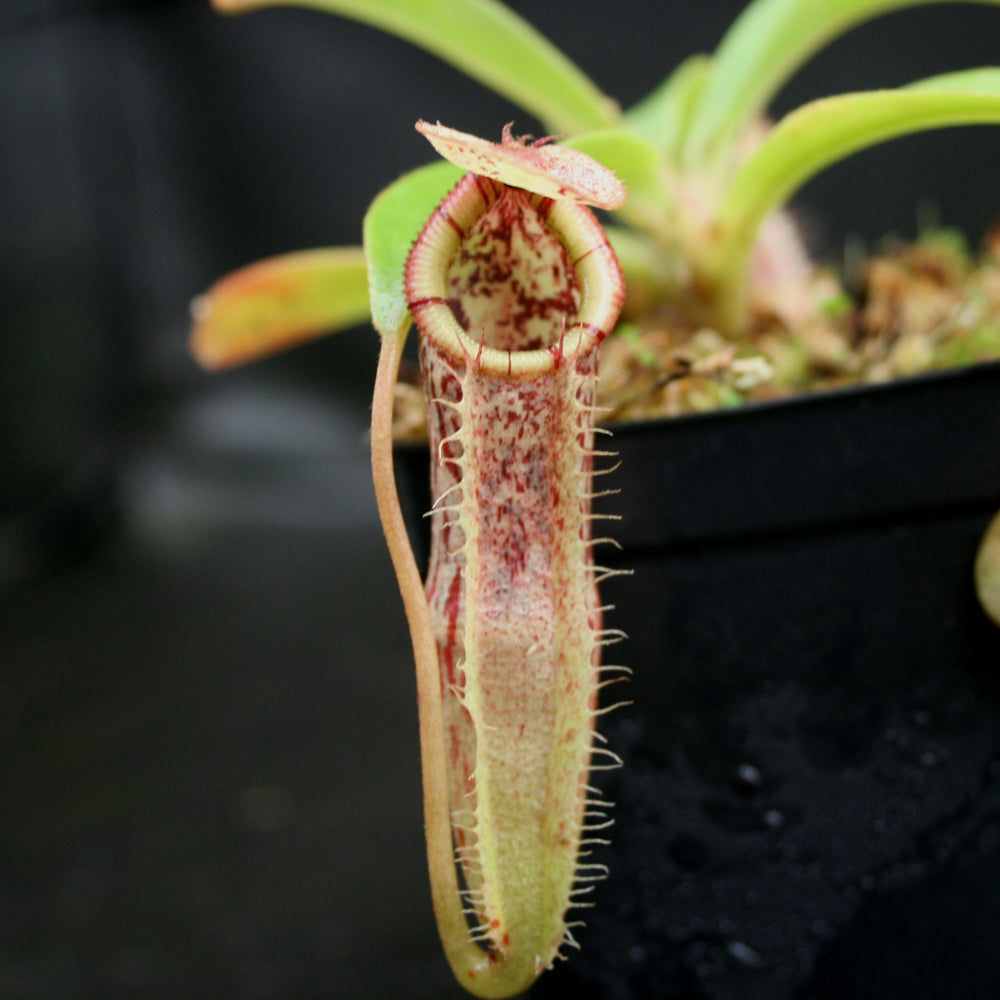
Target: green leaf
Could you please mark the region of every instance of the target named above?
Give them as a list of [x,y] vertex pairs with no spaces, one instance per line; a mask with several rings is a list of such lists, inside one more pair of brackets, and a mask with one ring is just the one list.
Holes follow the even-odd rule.
[[696,104],[711,75],[712,61],[710,57],[699,54],[686,59],[653,91],[625,113],[627,127],[650,143],[672,162],[678,158]]
[[[933,81],[922,81],[909,88],[855,93],[813,101],[789,114],[770,131],[756,150],[738,170],[719,208],[715,229],[720,241],[708,251],[709,267],[723,287],[741,280],[758,229],[767,214],[787,201],[797,188],[822,170],[857,151],[909,133],[950,126],[1000,123],[1000,92],[964,92],[958,88],[964,74],[950,74],[934,86]],[[982,70],[967,79],[980,83],[987,78]]]
[[953,92],[971,94],[1000,94],[1000,67],[980,67],[967,70],[934,76],[910,84],[903,89],[910,91],[924,91]]
[[573,133],[613,125],[620,119],[616,104],[604,95],[560,50],[498,0],[214,0],[217,8],[230,14],[270,6],[287,5],[306,6],[356,19],[401,37],[429,51],[536,116],[551,131]]
[[460,169],[447,162],[438,162],[410,172],[382,191],[370,205],[363,222],[363,241],[368,263],[368,281],[372,318],[375,327],[384,336],[398,336],[410,323],[404,288],[404,271],[406,259],[413,244],[435,208],[463,174]]
[[[714,57],[714,68],[697,110],[684,154],[686,163],[693,165],[722,154],[725,150],[754,119],[764,113],[775,94],[800,66],[825,44],[858,24],[894,10],[942,0],[756,0],[745,8],[724,37]],[[1000,0],[974,0],[980,3],[1000,5]]]
[[975,562],[975,585],[978,598],[983,609],[996,625],[1000,626],[1000,512],[991,521],[977,551]]
[[264,260],[241,269],[222,279],[192,304],[194,323],[190,344],[193,355],[206,368],[219,369],[251,361],[317,337],[367,321],[369,314],[366,261],[360,246],[302,251]]

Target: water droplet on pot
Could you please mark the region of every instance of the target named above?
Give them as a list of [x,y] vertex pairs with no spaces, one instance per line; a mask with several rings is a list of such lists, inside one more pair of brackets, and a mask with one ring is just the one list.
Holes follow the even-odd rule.
[[726,950],[730,957],[735,960],[739,964],[749,968],[761,968],[764,963],[763,957],[755,950],[745,943],[740,941],[733,940],[726,943]]
[[762,788],[763,780],[760,771],[754,765],[747,763],[743,763],[737,768],[736,775],[736,784],[737,790],[745,794],[751,795],[757,792]]

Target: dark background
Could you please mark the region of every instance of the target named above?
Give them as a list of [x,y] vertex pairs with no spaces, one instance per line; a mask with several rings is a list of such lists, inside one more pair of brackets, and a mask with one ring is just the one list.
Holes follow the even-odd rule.
[[[0,832],[0,998],[265,998],[458,996],[437,945],[423,865],[415,704],[407,634],[373,513],[364,434],[375,350],[375,334],[360,329],[225,376],[206,376],[186,356],[187,302],[222,273],[257,258],[302,247],[358,242],[364,206],[381,187],[431,154],[411,125],[420,116],[489,136],[510,118],[524,131],[539,130],[523,113],[407,44],[351,22],[291,8],[223,19],[201,1],[4,0],[0,18],[0,778],[6,808]],[[919,209],[978,238],[997,213],[1000,130],[966,129],[901,140],[855,157],[811,183],[795,201],[817,253],[836,261],[847,238],[915,233]],[[522,0],[513,4],[626,106],[651,89],[685,53],[712,48],[741,3],[645,4],[590,0],[569,5]],[[831,91],[893,85],[934,73],[1000,61],[1000,10],[947,3],[885,17],[836,43],[792,81],[776,111]]]

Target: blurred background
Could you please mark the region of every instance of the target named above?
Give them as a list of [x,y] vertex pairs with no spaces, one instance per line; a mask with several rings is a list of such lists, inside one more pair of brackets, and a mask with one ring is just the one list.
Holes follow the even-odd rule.
[[[186,353],[189,300],[223,273],[261,257],[305,247],[358,242],[364,206],[382,186],[432,155],[411,125],[420,116],[490,137],[512,118],[520,131],[540,131],[524,113],[405,43],[349,21],[291,8],[221,18],[203,0],[4,0],[0,16],[0,786],[6,792],[0,835],[0,998],[337,998],[458,996],[437,944],[424,870],[414,689],[405,623],[378,532],[368,475],[365,430],[377,340],[363,328],[242,370],[210,377]],[[920,214],[979,238],[999,212],[1000,130],[976,128],[901,140],[854,158],[810,184],[795,200],[805,231],[819,256],[837,261],[848,239],[871,243],[885,232],[914,236]],[[511,2],[625,106],[647,93],[685,53],[711,49],[743,3]],[[1000,10],[949,3],[886,17],[833,44],[780,95],[776,112],[831,91],[893,85],[935,73],[999,61]]]

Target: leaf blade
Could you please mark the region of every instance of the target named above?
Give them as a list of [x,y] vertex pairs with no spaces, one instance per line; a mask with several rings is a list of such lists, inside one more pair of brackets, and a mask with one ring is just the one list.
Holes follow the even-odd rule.
[[[715,53],[712,74],[697,107],[684,152],[685,163],[700,163],[716,154],[758,116],[764,113],[770,101],[791,75],[825,44],[862,22],[904,7],[913,7],[932,2],[961,2],[957,0],[821,0],[759,0],[749,5],[729,29]],[[980,4],[1000,5],[1000,0],[972,0]]]
[[808,179],[845,157],[884,141],[919,131],[963,125],[1000,124],[1000,85],[995,92],[962,90],[960,74],[950,74],[935,86],[932,80],[920,81],[908,88],[853,93],[814,101],[788,114],[767,135],[735,175],[715,217],[718,240],[705,257],[713,281],[726,290],[723,295],[735,295],[734,285],[741,281],[757,231],[766,216],[781,205]]
[[625,112],[625,122],[629,129],[642,137],[662,151],[670,162],[677,161],[698,100],[712,73],[712,59],[704,54],[688,56],[657,88]]
[[202,366],[213,371],[253,361],[334,331],[354,327],[366,321],[369,315],[366,261],[361,247],[341,247],[300,251],[259,261],[225,276],[191,304],[194,322],[190,337],[190,350]]
[[363,243],[368,262],[368,283],[372,321],[382,336],[395,336],[410,323],[404,287],[404,269],[409,250],[432,212],[463,173],[460,169],[447,162],[438,162],[411,171],[382,191],[370,205],[363,222]]
[[985,66],[938,75],[917,81],[903,88],[908,91],[928,91],[976,94],[993,94],[1000,93],[1000,67]]

